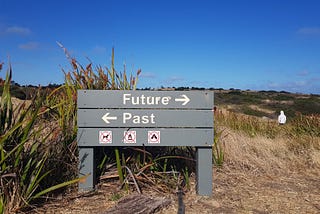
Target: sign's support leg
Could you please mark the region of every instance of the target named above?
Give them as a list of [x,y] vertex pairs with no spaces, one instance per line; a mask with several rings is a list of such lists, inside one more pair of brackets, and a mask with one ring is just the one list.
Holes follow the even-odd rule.
[[79,148],[79,177],[81,177],[85,175],[88,175],[84,181],[79,182],[79,191],[82,192],[86,191],[90,191],[94,189],[95,181],[95,169],[94,148],[80,147]]
[[212,171],[213,173],[212,158],[212,147],[197,147],[197,175],[197,194],[205,196],[212,196],[213,176]]

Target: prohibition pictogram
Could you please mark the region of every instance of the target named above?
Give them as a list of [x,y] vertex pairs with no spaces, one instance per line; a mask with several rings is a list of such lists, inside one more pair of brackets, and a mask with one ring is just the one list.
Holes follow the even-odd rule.
[[133,144],[131,143],[135,144],[136,142],[136,131],[124,131],[124,139],[123,141],[124,143]]
[[160,143],[160,131],[148,131],[148,143]]
[[99,131],[99,142],[100,144],[104,144],[108,143],[111,144],[112,142],[112,131]]

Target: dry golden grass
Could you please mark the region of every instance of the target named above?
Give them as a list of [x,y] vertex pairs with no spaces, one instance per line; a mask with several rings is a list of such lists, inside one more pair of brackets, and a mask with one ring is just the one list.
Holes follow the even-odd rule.
[[[213,178],[213,197],[207,197],[196,195],[196,181],[194,173],[190,179],[190,190],[185,193],[183,200],[185,207],[185,213],[241,213],[319,213],[320,191],[319,185],[320,167],[320,137],[309,138],[312,142],[307,147],[302,145],[285,135],[278,135],[272,139],[261,135],[251,136],[246,133],[223,126],[219,126],[218,131],[224,130],[220,138],[225,149],[225,161],[222,167],[214,167]],[[40,213],[101,213],[116,204],[112,197],[111,193],[116,195],[119,190],[116,185],[112,187],[115,183],[106,182],[108,183],[101,182],[101,188],[91,197],[76,197],[76,199],[60,201],[52,204],[48,204],[42,208],[37,210]],[[165,197],[173,200],[170,206],[160,211],[163,214],[178,213],[178,200],[175,194],[157,192],[150,189],[144,189],[144,194]],[[109,188],[102,188],[105,186]]]
[[[200,196],[196,194],[196,187],[195,176],[193,175],[190,180],[191,189],[183,196],[183,202],[185,206],[185,213],[191,214],[216,213],[320,213],[320,208],[319,204],[320,200],[319,178],[320,172],[320,151],[316,149],[311,148],[304,152],[291,149],[289,139],[278,137],[274,139],[269,139],[262,136],[250,137],[245,134],[233,130],[225,129],[227,133],[223,139],[225,146],[225,162],[222,167],[214,168],[213,179],[213,197]],[[66,200],[44,206],[43,208],[36,210],[40,213],[102,213],[116,204],[111,194],[117,194],[117,188],[114,183],[102,183],[98,191],[90,197],[78,197],[74,200]],[[144,194],[151,196],[165,197],[172,200],[171,204],[159,212],[162,214],[171,214],[178,213],[178,200],[175,194],[166,194],[157,192],[150,190],[144,190]],[[319,144],[320,139],[316,139]]]
[[307,117],[299,119],[283,126],[279,126],[276,121],[266,121],[261,118],[232,113],[223,109],[218,115],[215,115],[216,121],[216,127],[224,132],[220,139],[225,147],[225,161],[231,163],[236,167],[241,167],[259,172],[276,173],[301,170],[318,168],[320,170],[320,136],[317,134],[318,130],[317,125],[318,117]]
[[[319,175],[320,177],[320,137],[300,135],[300,139],[295,136],[286,135],[287,127],[280,127],[276,124],[271,124],[267,127],[273,127],[277,129],[283,129],[283,134],[275,134],[275,138],[270,138],[258,134],[250,135],[247,133],[232,129],[226,125],[216,124],[219,130],[223,130],[221,141],[225,148],[225,164],[220,168],[215,168],[214,175],[214,182],[213,197],[209,198],[198,196],[195,192],[195,177],[191,176],[191,191],[187,192],[184,198],[184,202],[186,206],[186,213],[260,213],[285,213],[280,210],[284,211],[289,210],[289,213],[298,213],[302,210],[309,213],[317,213],[320,209],[317,205],[320,200]],[[34,211],[40,213],[76,213],[100,213],[115,204],[111,194],[120,190],[115,186],[112,188],[101,189],[91,197],[76,197],[48,205]],[[174,202],[168,209],[162,211],[161,213],[177,213],[177,203]],[[175,195],[171,194],[164,195],[176,201]],[[20,100],[13,98],[14,105],[19,104]],[[248,118],[239,114],[235,114],[236,118]],[[227,111],[222,109],[220,113],[227,114]],[[261,119],[261,123],[253,123],[255,124],[262,124],[266,122]],[[107,182],[100,185],[110,185]]]
[[[279,173],[293,170],[304,170],[307,168],[320,168],[320,151],[312,147],[307,149],[301,148],[293,149],[291,139],[283,137],[277,137],[273,139],[267,138],[262,136],[250,137],[243,133],[233,131],[229,129],[224,130],[228,133],[223,140],[225,147],[225,161],[231,163],[236,167],[241,167],[258,172],[269,173]],[[320,138],[313,138],[314,142],[320,145]]]
[[257,105],[249,105],[248,107],[254,110],[263,112],[269,114],[273,114],[276,112],[274,110],[270,110],[270,109],[263,108]]

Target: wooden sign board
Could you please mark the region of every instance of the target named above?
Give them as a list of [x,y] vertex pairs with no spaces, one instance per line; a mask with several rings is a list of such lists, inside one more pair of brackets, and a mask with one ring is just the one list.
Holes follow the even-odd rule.
[[197,179],[198,183],[197,188],[198,193],[202,195],[212,195],[212,159],[213,129],[213,108],[214,96],[212,91],[135,91],[117,90],[113,91],[107,90],[79,90],[77,103],[78,111],[78,133],[77,138],[79,149],[80,171],[80,175],[90,173],[92,176],[84,183],[79,184],[79,190],[91,190],[94,186],[94,148],[101,146],[195,146],[197,149]]

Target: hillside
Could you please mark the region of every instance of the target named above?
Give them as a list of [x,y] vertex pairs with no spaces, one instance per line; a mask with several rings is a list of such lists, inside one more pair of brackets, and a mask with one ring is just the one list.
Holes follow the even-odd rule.
[[[190,172],[190,187],[184,186],[183,203],[185,207],[185,213],[320,213],[320,120],[319,113],[320,95],[313,95],[293,94],[285,92],[265,91],[215,90],[215,104],[217,108],[215,115],[215,139],[214,156],[219,160],[219,150],[223,152],[224,156],[219,164],[216,160],[214,165],[213,182],[213,198],[198,196],[195,192],[195,171]],[[108,209],[127,196],[128,192],[120,188],[117,178],[117,171],[115,165],[105,165],[106,174],[101,174],[98,190],[87,194],[78,194],[77,188],[71,189],[58,197],[49,198],[43,206],[35,207],[28,213],[107,213]],[[178,212],[179,207],[178,198],[175,190],[161,184],[146,185],[148,176],[135,175],[139,185],[145,195],[172,200],[171,204],[159,212],[166,214]],[[279,126],[276,121],[279,110],[285,110],[289,122],[284,126]],[[18,94],[13,91],[19,91],[18,95],[24,94],[24,88],[16,85],[16,89],[12,91],[14,96]],[[41,93],[45,94],[53,88],[42,88]],[[14,105],[19,105],[20,99],[13,98]],[[32,88],[29,95],[25,94],[27,99],[37,88]],[[131,188],[130,194],[135,192],[135,188]]]
[[[307,115],[320,114],[320,95],[312,94],[305,94],[291,93],[283,91],[256,91],[233,89],[226,90],[224,89],[216,89],[212,88],[208,89],[202,88],[196,88],[180,87],[178,88],[164,88],[159,90],[213,90],[215,93],[214,101],[216,106],[232,111],[254,116],[270,118],[271,119],[275,119],[281,110],[285,111],[286,115],[292,118],[298,114]],[[11,88],[12,97],[13,96],[20,99],[30,99],[34,93],[38,90],[38,87],[32,85],[22,86],[16,83],[12,83]],[[53,90],[61,85],[52,84],[47,86],[41,87],[41,91],[44,93]],[[2,88],[0,85],[0,95],[2,92]],[[141,91],[145,89],[137,89]],[[148,90],[152,90],[149,87]]]
[[215,104],[226,108],[236,112],[243,113],[248,115],[271,118],[272,119],[276,118],[281,109],[285,111],[287,116],[292,117],[296,116],[296,114],[310,115],[313,114],[320,114],[320,95],[315,95],[297,94],[285,92],[267,91],[251,91],[229,90],[225,90],[221,91],[216,91],[215,96]]
[[[195,173],[190,177],[190,190],[186,191],[183,197],[183,201],[185,208],[185,213],[193,214],[212,213],[225,213],[229,214],[250,213],[320,213],[320,141],[319,137],[315,139],[312,145],[300,145],[292,143],[285,135],[272,139],[262,136],[251,137],[239,131],[235,131],[226,127],[220,127],[222,133],[221,137],[225,152],[225,161],[222,167],[214,167],[213,178],[213,194],[212,198],[196,195]],[[82,213],[105,213],[116,204],[120,197],[125,197],[127,193],[118,189],[118,183],[108,180],[102,180],[97,192],[86,195],[78,195],[74,193],[52,202],[36,210],[39,213],[67,213],[71,214]],[[156,187],[150,188],[143,188],[143,192],[146,196],[170,199],[172,204],[158,212],[164,214],[177,214],[179,209],[178,196],[174,193],[165,192]]]
[[[268,92],[237,92],[237,96],[234,92],[226,91],[216,93],[216,101],[218,109],[215,116],[216,135],[218,139],[217,144],[224,153],[224,163],[220,166],[214,165],[213,182],[213,197],[198,196],[195,191],[196,187],[194,172],[190,178],[190,189],[184,189],[183,203],[185,207],[185,213],[261,213],[320,213],[320,120],[319,116],[312,116],[313,120],[307,120],[307,126],[303,124],[304,119],[298,120],[293,118],[284,126],[278,126],[275,119],[267,120],[258,116],[264,116],[270,118],[276,117],[278,108],[295,111],[300,108],[298,104],[303,99],[313,103],[312,105],[317,105],[318,96],[299,95],[274,92],[268,96]],[[120,198],[126,198],[128,193],[119,189],[117,181],[110,179],[102,179],[97,191],[88,195],[79,195],[75,192],[69,196],[65,196],[61,199],[47,204],[43,207],[35,210],[40,213],[108,213],[107,210],[116,205]],[[144,194],[150,197],[171,199],[171,204],[159,212],[163,214],[177,213],[179,209],[178,196],[173,192],[164,191],[161,186],[150,187],[146,186],[142,190]],[[255,116],[249,116],[240,111],[244,108],[254,109]],[[265,100],[276,100],[274,103]]]

